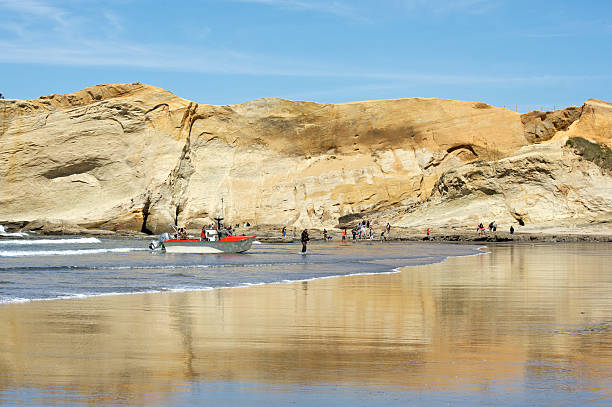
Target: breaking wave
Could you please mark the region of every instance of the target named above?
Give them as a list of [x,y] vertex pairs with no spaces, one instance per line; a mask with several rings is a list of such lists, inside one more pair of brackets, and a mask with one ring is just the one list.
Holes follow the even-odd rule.
[[83,244],[100,243],[101,241],[96,238],[91,237],[89,238],[81,238],[59,239],[31,239],[9,240],[0,240],[0,245],[35,245],[58,244]]
[[23,232],[6,232],[6,231],[3,225],[0,225],[0,236],[11,237],[23,237],[27,236],[27,233]]
[[16,257],[39,256],[57,256],[80,255],[84,255],[106,253],[122,253],[138,251],[149,251],[145,248],[112,248],[108,249],[90,249],[68,250],[53,250],[31,251],[19,251],[15,250],[11,251],[0,251],[0,257]]

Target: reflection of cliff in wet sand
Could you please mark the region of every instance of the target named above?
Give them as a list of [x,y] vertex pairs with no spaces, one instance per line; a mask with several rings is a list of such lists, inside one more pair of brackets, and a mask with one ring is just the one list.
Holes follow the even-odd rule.
[[[488,255],[451,259],[441,264],[409,268],[398,274],[346,277],[287,284],[201,292],[120,296],[0,306],[0,386],[4,389],[29,387],[53,390],[50,401],[61,399],[66,393],[99,403],[168,403],[186,393],[201,401],[206,399],[198,383],[257,383],[272,392],[281,385],[286,398],[305,396],[300,386],[364,387],[382,385],[386,390],[403,390],[407,401],[431,392],[441,399],[451,392],[458,398],[514,405],[545,398],[552,404],[571,401],[578,406],[589,400],[610,400],[612,351],[609,311],[612,294],[608,272],[612,246],[589,245],[493,247]],[[230,397],[217,386],[215,400]]]

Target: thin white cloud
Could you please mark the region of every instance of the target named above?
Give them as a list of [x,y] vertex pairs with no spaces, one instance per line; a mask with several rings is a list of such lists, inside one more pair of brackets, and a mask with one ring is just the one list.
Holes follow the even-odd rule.
[[329,63],[319,64],[315,61],[296,61],[288,62],[283,58],[261,55],[253,55],[227,50],[206,50],[160,44],[144,44],[124,42],[119,44],[94,41],[79,41],[69,45],[60,46],[32,44],[26,46],[0,40],[0,63],[28,63],[65,66],[101,66],[124,67],[185,72],[263,76],[278,76],[320,78],[334,78],[350,80],[366,80],[385,81],[386,83],[366,86],[390,88],[399,84],[403,86],[421,84],[450,85],[504,84],[537,83],[558,83],[570,81],[609,80],[612,76],[566,75],[468,75],[453,75],[433,73],[393,72],[373,72],[366,70],[349,70],[341,66],[332,67]]
[[28,36],[28,30],[21,24],[11,21],[7,21],[0,19],[0,30],[10,33],[15,36],[22,39]]
[[420,14],[424,13],[445,14],[457,13],[478,14],[483,14],[492,10],[500,6],[501,2],[500,0],[439,0],[435,1],[429,0],[397,0],[399,5],[400,5],[411,14],[416,13]]
[[62,26],[66,26],[70,25],[68,14],[66,11],[58,7],[50,5],[44,2],[33,0],[0,0],[0,7],[17,13],[22,15],[38,17],[53,21]]
[[574,34],[566,33],[526,33],[521,36],[528,38],[543,39],[562,38],[566,38],[574,36]]
[[353,11],[354,9],[345,3],[337,1],[322,1],[324,2],[315,1],[280,0],[232,0],[230,1],[245,3],[251,3],[277,7],[284,8],[307,10],[312,10],[326,13],[337,14],[342,14]]
[[595,35],[605,35],[607,31],[609,32],[612,26],[602,19],[597,19],[583,20],[572,18],[568,20],[557,18],[554,24],[548,24],[529,27],[524,28],[514,34],[521,37],[541,39],[547,39],[575,37],[589,37]]
[[105,11],[101,14],[103,14],[104,18],[110,27],[112,29],[116,32],[118,32],[123,31],[123,27],[120,19],[116,14],[109,11]]
[[[19,30],[18,21],[6,26],[13,36],[0,39],[0,63],[22,63],[64,66],[98,66],[166,70],[174,72],[190,72],[243,75],[337,78],[347,80],[387,82],[371,86],[394,86],[398,83],[413,84],[463,85],[555,82],[606,79],[610,77],[572,76],[549,75],[545,76],[490,75],[448,75],[437,73],[399,72],[373,72],[364,67],[348,67],[341,62],[321,61],[311,58],[300,60],[279,56],[248,53],[233,49],[196,45],[183,45],[175,43],[136,42],[127,40],[115,41],[112,35],[103,36],[104,30],[89,31],[85,28],[92,22],[67,10],[40,1],[0,0],[0,16],[9,10],[17,20],[23,15],[27,15],[28,30]],[[290,4],[294,7],[306,7],[305,2],[294,0],[287,1],[275,0],[240,0],[271,4]],[[108,25],[118,30],[122,29],[121,20],[110,12],[102,15]],[[481,4],[482,0],[466,0],[460,3],[465,7]],[[314,2],[317,8],[323,3]],[[44,30],[38,27],[45,23]]]
[[365,0],[342,1],[302,0],[227,0],[232,2],[257,4],[279,8],[307,11],[312,11],[337,15],[349,19],[365,21],[371,21],[372,15],[395,15],[403,13],[410,15],[437,14],[441,15],[454,13],[471,14],[483,14],[500,6],[502,0],[389,0],[382,2],[372,2]]
[[249,3],[275,7],[277,8],[298,10],[303,11],[312,11],[327,14],[337,15],[344,18],[366,22],[369,21],[364,12],[344,1],[328,1],[312,0],[308,1],[292,0],[230,0],[228,1],[239,3]]

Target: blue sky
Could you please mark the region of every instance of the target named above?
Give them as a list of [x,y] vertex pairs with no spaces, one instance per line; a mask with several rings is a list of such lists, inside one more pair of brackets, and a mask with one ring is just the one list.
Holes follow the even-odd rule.
[[461,100],[477,100],[522,111],[582,104],[589,97],[612,101],[612,2],[606,1],[402,0],[357,1],[339,0],[215,0],[186,2],[119,0],[92,1],[0,0],[0,90],[7,98],[30,99],[53,93],[68,93],[99,83],[141,82],[159,86],[198,103],[221,104],[240,103],[265,96],[333,103],[360,100],[414,97],[437,97]]

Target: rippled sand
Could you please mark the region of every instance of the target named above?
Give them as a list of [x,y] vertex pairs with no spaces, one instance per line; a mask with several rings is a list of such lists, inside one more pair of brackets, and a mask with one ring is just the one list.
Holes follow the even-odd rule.
[[606,244],[496,246],[486,255],[450,259],[441,264],[406,268],[402,273],[329,278],[306,282],[195,292],[114,296],[75,300],[48,301],[0,306],[0,403],[51,405],[71,403],[99,404],[218,405],[507,405],[610,405],[612,398],[612,245]]

